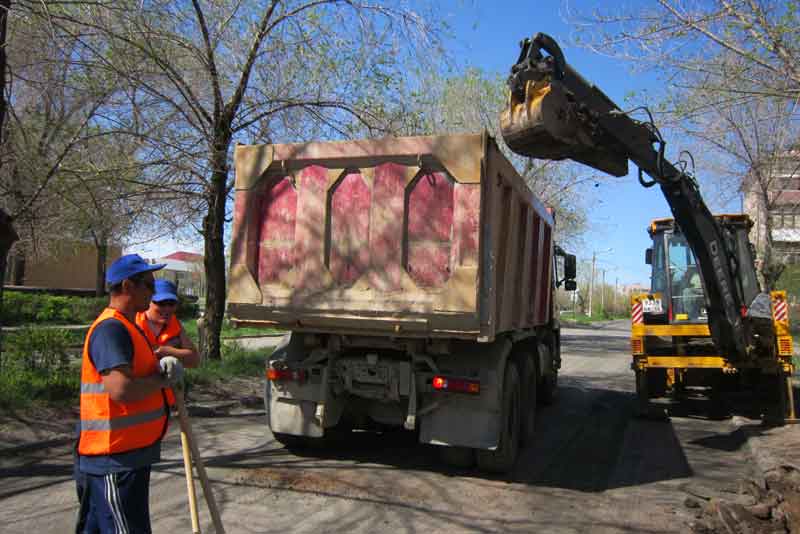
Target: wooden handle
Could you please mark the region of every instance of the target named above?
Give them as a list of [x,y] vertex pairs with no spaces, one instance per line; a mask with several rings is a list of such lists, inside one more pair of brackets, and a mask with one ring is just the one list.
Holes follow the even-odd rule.
[[181,431],[181,440],[187,487],[187,491],[189,503],[193,534],[201,534],[199,523],[199,519],[196,500],[196,495],[193,476],[193,472],[190,448],[188,443],[188,439],[185,432]]
[[217,506],[203,462],[196,444],[186,410],[183,393],[180,389],[174,388],[175,395],[181,429],[186,438],[191,454],[193,460],[198,473],[206,502],[217,534],[225,534]]

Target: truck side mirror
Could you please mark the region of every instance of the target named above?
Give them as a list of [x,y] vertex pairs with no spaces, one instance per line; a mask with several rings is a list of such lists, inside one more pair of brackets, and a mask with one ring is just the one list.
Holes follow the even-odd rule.
[[577,288],[577,282],[572,279],[568,279],[564,281],[564,287],[565,291],[575,291]]
[[652,265],[653,248],[647,248],[645,252],[645,263],[648,265]]
[[572,254],[566,254],[564,257],[564,277],[568,282],[573,281],[576,276],[576,256]]

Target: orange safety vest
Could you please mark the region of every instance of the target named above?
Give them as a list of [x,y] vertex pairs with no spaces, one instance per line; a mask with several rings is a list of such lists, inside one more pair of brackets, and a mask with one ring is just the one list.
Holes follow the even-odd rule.
[[106,308],[90,327],[84,344],[81,377],[80,409],[81,427],[78,451],[81,455],[104,455],[120,453],[147,447],[159,441],[166,431],[168,420],[168,408],[161,390],[152,393],[143,399],[131,402],[121,402],[112,400],[103,385],[102,378],[89,357],[89,341],[94,330],[101,322],[112,318],[118,320],[128,329],[133,345],[134,353],[131,367],[133,377],[147,377],[159,372],[158,360],[143,333],[120,312],[111,308]]
[[[167,324],[156,337],[149,326],[145,311],[136,313],[136,323],[145,335],[152,348],[165,345],[172,339],[179,338],[182,330],[182,325],[174,314]],[[170,406],[175,406],[175,397],[172,388],[166,388],[167,398]]]
[[167,324],[156,337],[149,327],[147,317],[145,312],[139,312],[136,316],[136,322],[139,327],[145,334],[152,347],[156,347],[165,345],[171,340],[175,338],[179,338],[183,327],[175,315],[172,316]]

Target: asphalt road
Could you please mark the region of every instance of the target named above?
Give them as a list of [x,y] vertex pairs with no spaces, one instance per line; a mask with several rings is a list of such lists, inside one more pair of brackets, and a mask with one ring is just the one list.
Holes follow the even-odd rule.
[[[544,532],[566,533],[657,532],[687,532],[692,513],[683,504],[688,494],[703,488],[729,487],[754,474],[740,434],[733,431],[730,421],[693,414],[660,422],[633,418],[633,377],[629,367],[628,324],[620,321],[598,329],[568,329],[563,334],[563,365],[558,402],[538,412],[536,444],[524,451],[511,476],[491,478],[476,471],[443,468],[433,447],[417,445],[409,433],[388,435],[356,434],[349,449],[335,453],[294,455],[275,443],[264,424],[263,415],[199,418],[192,420],[207,464],[227,532]],[[0,459],[0,531],[7,533],[68,533],[76,507],[70,451],[64,447]],[[151,499],[154,532],[191,532],[178,436],[173,427],[164,446],[164,461],[154,469]],[[214,531],[203,506],[203,532]]]

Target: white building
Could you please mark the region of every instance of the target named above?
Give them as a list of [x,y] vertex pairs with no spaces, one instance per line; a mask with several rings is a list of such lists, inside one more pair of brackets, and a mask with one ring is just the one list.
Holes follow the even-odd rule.
[[150,263],[163,263],[167,265],[155,274],[157,278],[165,279],[171,281],[177,285],[180,293],[204,299],[206,290],[203,261],[203,256],[199,254],[182,251],[178,251],[160,258],[152,259]]

